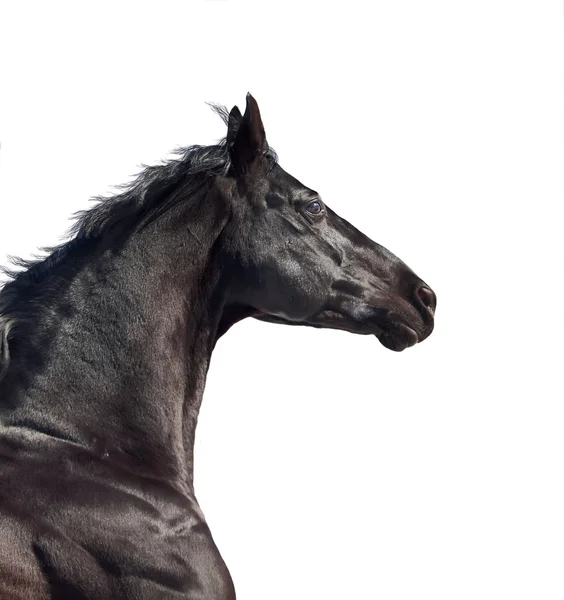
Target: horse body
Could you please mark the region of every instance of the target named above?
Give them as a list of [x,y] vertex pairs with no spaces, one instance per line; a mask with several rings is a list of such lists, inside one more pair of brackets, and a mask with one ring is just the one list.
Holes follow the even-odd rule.
[[234,600],[234,586],[196,500],[193,485],[193,453],[196,424],[211,355],[218,338],[240,319],[251,316],[271,322],[337,328],[377,336],[385,346],[398,351],[426,338],[433,329],[435,295],[406,265],[326,208],[317,194],[283,171],[269,152],[256,102],[249,96],[244,117],[235,109],[229,114],[227,140],[217,147],[191,149],[183,159],[149,171],[124,195],[83,215],[74,240],[6,285],[0,296],[0,584],[0,598],[101,600],[167,598]]

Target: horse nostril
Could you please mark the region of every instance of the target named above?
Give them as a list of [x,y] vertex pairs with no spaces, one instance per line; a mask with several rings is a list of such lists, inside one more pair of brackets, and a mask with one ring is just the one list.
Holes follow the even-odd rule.
[[419,299],[428,310],[429,310],[433,315],[436,307],[436,297],[433,291],[429,288],[423,285],[417,291],[417,295]]

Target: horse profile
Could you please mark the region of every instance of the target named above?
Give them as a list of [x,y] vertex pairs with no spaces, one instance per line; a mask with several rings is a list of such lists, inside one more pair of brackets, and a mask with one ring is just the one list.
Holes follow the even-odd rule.
[[276,323],[340,329],[359,334],[373,334],[385,347],[399,352],[423,340],[432,333],[436,300],[433,291],[396,256],[371,240],[324,205],[321,197],[282,169],[267,142],[257,102],[247,94],[246,111],[218,109],[227,124],[227,137],[214,146],[192,146],[162,165],[146,168],[128,188],[80,215],[70,241],[54,249],[46,259],[26,263],[0,291],[0,598],[23,600],[64,599],[105,600],[151,599],[234,600],[234,586],[193,493],[194,434],[211,354],[218,339],[235,323],[248,317]]

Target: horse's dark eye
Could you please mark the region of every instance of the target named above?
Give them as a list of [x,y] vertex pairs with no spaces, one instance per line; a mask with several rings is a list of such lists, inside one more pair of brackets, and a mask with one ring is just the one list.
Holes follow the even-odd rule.
[[322,213],[323,211],[323,207],[320,201],[314,201],[310,203],[309,203],[306,208],[307,212],[313,215],[318,215]]

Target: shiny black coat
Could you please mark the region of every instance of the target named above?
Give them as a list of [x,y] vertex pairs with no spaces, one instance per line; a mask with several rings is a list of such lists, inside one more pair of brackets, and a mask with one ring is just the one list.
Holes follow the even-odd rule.
[[226,117],[228,138],[216,146],[188,148],[178,159],[146,170],[129,189],[80,216],[71,241],[58,248],[45,260],[27,264],[0,293],[0,599],[144,600],[148,599],[233,600],[235,596],[232,580],[216,547],[193,492],[193,452],[195,428],[211,354],[217,339],[238,321],[249,316],[276,323],[336,328],[377,337],[385,347],[399,351],[425,339],[432,332],[436,299],[431,289],[394,255],[371,240],[325,206],[319,195],[282,170],[268,147],[257,103],[248,95],[245,116],[235,108]]

